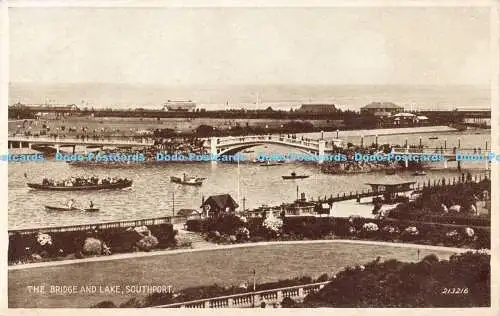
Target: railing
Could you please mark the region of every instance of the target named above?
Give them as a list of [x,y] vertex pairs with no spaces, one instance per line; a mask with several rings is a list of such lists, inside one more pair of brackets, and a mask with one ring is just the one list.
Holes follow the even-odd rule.
[[393,148],[391,153],[402,154],[450,154],[454,155],[457,153],[466,153],[487,154],[487,150],[483,150],[480,148],[423,148],[405,148],[400,147],[398,148]]
[[313,140],[303,140],[299,139],[273,135],[252,135],[254,136],[236,137],[232,137],[218,138],[217,146],[227,146],[239,144],[259,142],[271,142],[286,143],[298,146],[302,146],[306,147],[317,148],[319,147],[319,141]]
[[137,220],[119,221],[106,222],[86,224],[78,225],[64,226],[44,227],[38,228],[16,229],[10,230],[8,231],[9,235],[18,234],[24,235],[25,234],[31,234],[39,232],[49,233],[60,232],[81,231],[94,230],[96,229],[101,230],[121,228],[167,224],[171,224],[186,223],[187,217],[185,216],[173,216],[169,217],[165,217],[142,219]]
[[71,144],[102,144],[131,145],[154,145],[154,141],[145,138],[140,141],[111,139],[107,140],[102,140],[75,138],[45,137],[23,136],[24,137],[14,136],[9,136],[8,141],[30,142],[45,143]]
[[285,297],[289,297],[293,299],[302,299],[309,294],[317,292],[331,281],[322,282],[295,286],[274,289],[223,296],[190,301],[156,306],[152,306],[155,308],[209,308],[260,307],[261,303],[271,304],[280,303]]

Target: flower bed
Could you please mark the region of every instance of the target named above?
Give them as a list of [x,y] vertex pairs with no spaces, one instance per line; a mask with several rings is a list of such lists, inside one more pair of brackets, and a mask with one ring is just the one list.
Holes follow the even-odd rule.
[[[344,218],[296,216],[294,217],[286,217],[282,220],[278,218],[269,219],[257,218],[249,218],[246,222],[240,221],[236,230],[226,231],[213,230],[213,226],[208,225],[204,220],[199,220],[192,227],[202,227],[207,240],[212,242],[225,244],[247,242],[253,242],[277,240],[301,240],[308,239],[312,240],[340,238],[372,240],[402,242],[455,247],[464,247],[475,249],[490,248],[490,229],[484,227],[449,225],[437,223],[419,223],[386,219],[372,219],[357,217]],[[210,219],[213,224],[216,220]]]
[[69,257],[80,258],[87,256],[109,255],[113,253],[124,253],[138,251],[149,251],[157,249],[165,249],[176,246],[176,241],[175,236],[177,232],[173,230],[173,226],[169,224],[156,225],[136,227],[99,230],[63,232],[46,234],[42,232],[34,234],[14,234],[9,236],[9,245],[8,260],[10,264],[17,263],[24,263],[47,260],[61,260]]

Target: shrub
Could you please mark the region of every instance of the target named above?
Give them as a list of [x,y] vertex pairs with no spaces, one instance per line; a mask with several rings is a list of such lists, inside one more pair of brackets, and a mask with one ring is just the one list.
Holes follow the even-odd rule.
[[101,254],[102,250],[102,242],[99,240],[95,238],[90,237],[86,239],[85,239],[83,247],[83,253],[89,255],[97,255]]
[[248,228],[244,227],[240,227],[236,232],[236,239],[239,241],[246,241],[250,239],[250,232]]
[[225,234],[234,235],[240,227],[245,227],[245,223],[243,222],[241,218],[233,214],[222,213],[221,215],[214,217],[206,219],[206,226],[208,231],[217,231],[221,233],[221,234]]
[[145,236],[140,240],[138,241],[136,245],[140,250],[145,251],[149,251],[153,249],[158,246],[159,243],[157,238],[156,237],[152,235],[147,235],[149,236]]
[[283,220],[274,216],[269,216],[264,220],[263,225],[263,227],[269,236],[273,237],[277,237],[281,234],[281,230],[283,226]]
[[111,301],[102,301],[90,307],[93,308],[116,308],[117,306]]
[[416,240],[418,237],[420,232],[419,231],[415,226],[409,226],[402,232],[401,237],[404,240],[410,241],[411,240]]
[[38,233],[37,237],[37,241],[39,245],[43,246],[50,245],[48,246],[52,245],[52,239],[50,235],[49,234],[39,233]]
[[[360,308],[375,307],[397,307],[401,308],[434,307],[485,307],[490,306],[490,256],[486,254],[469,252],[464,254],[454,255],[448,260],[441,261],[434,255],[425,256],[419,263],[406,263],[395,260],[367,263],[364,268],[347,268],[339,273],[333,280],[317,293],[311,293],[305,298],[303,307],[356,307]],[[443,288],[457,288],[468,289],[468,295],[462,295],[459,301],[452,295],[442,295]]]

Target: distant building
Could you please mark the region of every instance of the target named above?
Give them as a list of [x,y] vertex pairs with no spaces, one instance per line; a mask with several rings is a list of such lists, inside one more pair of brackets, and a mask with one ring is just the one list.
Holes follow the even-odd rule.
[[178,217],[179,216],[183,216],[189,219],[195,219],[199,218],[201,214],[199,211],[192,209],[182,209],[177,212]]
[[166,111],[191,112],[196,109],[196,103],[191,101],[192,100],[168,100],[167,102],[163,104],[163,110]]
[[237,202],[228,194],[224,194],[220,195],[215,195],[211,196],[202,202],[201,208],[203,209],[203,213],[208,217],[212,217],[221,213],[234,213],[239,206]]
[[309,113],[333,113],[337,111],[335,104],[331,103],[313,103],[309,104],[302,104],[300,108],[297,110],[298,112]]
[[391,102],[373,102],[361,108],[361,113],[364,114],[370,114],[379,117],[386,117],[400,113],[404,111],[404,108],[395,104]]
[[[32,113],[35,118],[43,117],[47,119],[53,119],[71,115],[76,114],[81,111],[75,104],[67,105],[58,105],[36,104],[21,104],[19,102],[9,107],[9,112],[15,113],[20,111],[24,112],[28,112]],[[9,114],[10,118],[13,116]]]

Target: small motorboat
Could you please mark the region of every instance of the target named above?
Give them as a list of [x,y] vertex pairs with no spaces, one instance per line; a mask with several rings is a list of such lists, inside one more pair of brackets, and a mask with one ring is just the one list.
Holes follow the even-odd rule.
[[282,179],[286,180],[291,179],[302,179],[310,177],[309,175],[298,175],[294,172],[292,172],[290,176],[282,176]]
[[100,210],[99,208],[85,208],[84,211],[89,212],[96,212]]
[[248,150],[243,150],[243,153],[254,153],[254,150],[246,149]]
[[419,171],[415,171],[413,175],[416,176],[422,176],[426,175],[425,171],[421,170],[417,170]]
[[181,177],[171,176],[171,182],[187,185],[201,186],[203,184],[203,180],[206,178],[193,177],[189,177],[185,175],[184,175]]
[[431,140],[435,140],[439,138],[437,136],[433,136],[428,138]]

